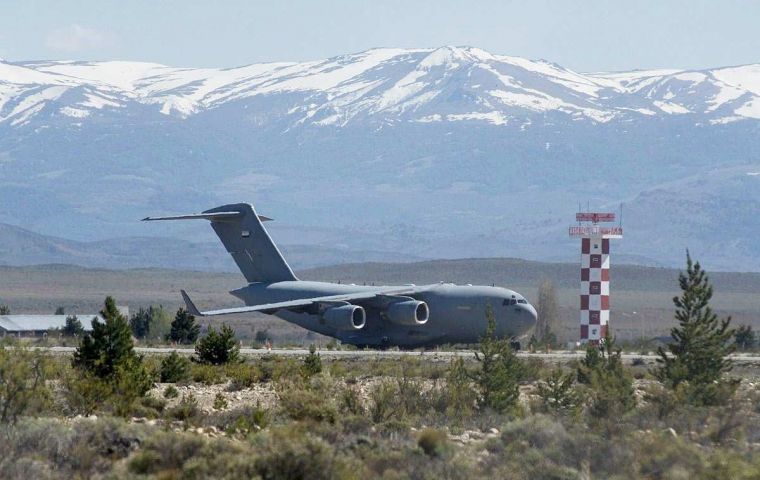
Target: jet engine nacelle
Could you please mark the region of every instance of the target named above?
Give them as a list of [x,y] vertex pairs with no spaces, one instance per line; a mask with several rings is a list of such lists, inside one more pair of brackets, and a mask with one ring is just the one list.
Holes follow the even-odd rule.
[[339,330],[360,330],[365,326],[366,320],[366,311],[360,306],[348,304],[328,308],[323,313],[322,318],[325,324]]
[[387,307],[386,315],[389,321],[395,324],[411,326],[422,325],[426,323],[429,317],[429,308],[425,302],[412,299],[392,303]]

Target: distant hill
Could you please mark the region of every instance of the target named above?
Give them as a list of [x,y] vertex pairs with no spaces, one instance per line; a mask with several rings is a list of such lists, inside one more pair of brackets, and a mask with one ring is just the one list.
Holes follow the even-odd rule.
[[[423,284],[447,281],[462,284],[495,284],[501,286],[525,286],[536,287],[545,279],[551,280],[558,288],[579,289],[579,265],[567,263],[549,263],[507,258],[483,258],[479,259],[437,260],[407,263],[370,263],[335,265],[309,269],[299,272],[303,279],[307,279],[353,283],[374,282],[378,284],[389,284],[410,283]],[[679,269],[614,264],[611,270],[611,287],[613,291],[644,292],[667,292],[678,290]],[[757,302],[760,308],[760,273],[711,272],[710,278],[718,292],[758,294]]]
[[[128,268],[164,268],[236,272],[237,268],[219,241],[199,242],[163,237],[127,237],[88,242],[77,241],[39,234],[26,229],[0,223],[0,264],[13,265],[68,264],[90,267],[123,269]],[[361,251],[317,245],[295,245],[282,245],[283,253],[294,268],[306,268],[322,265],[371,260],[382,261],[408,261],[420,259],[418,257],[375,251]]]

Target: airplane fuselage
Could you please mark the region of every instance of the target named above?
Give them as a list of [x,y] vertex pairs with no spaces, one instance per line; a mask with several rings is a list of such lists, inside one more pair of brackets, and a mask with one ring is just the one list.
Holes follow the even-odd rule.
[[[321,334],[336,338],[345,343],[362,346],[381,347],[392,345],[410,348],[446,344],[465,344],[478,342],[484,334],[487,326],[486,308],[492,308],[496,323],[496,335],[503,337],[520,337],[535,325],[536,311],[520,294],[504,288],[485,286],[455,285],[448,282],[415,287],[414,299],[427,303],[430,319],[423,325],[401,325],[390,322],[385,316],[382,309],[366,308],[366,325],[360,330],[336,328],[324,323],[319,312],[307,311],[278,310],[272,313],[285,320]],[[300,299],[386,289],[390,292],[401,287],[381,287],[306,281],[285,281],[270,283],[254,283],[230,293],[244,301],[248,305],[255,305]]]

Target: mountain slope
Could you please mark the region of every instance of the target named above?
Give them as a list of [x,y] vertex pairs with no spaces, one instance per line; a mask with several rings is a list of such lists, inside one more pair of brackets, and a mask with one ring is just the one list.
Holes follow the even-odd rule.
[[626,238],[615,244],[616,254],[650,264],[680,265],[687,246],[711,268],[760,270],[759,232],[760,164],[760,64],[695,71],[669,70],[582,74],[552,63],[494,54],[472,47],[444,47],[436,49],[378,49],[312,62],[259,64],[227,69],[191,69],[136,62],[0,62],[0,221],[51,235],[83,241],[162,236],[203,243],[215,241],[207,227],[196,224],[144,225],[136,220],[150,214],[194,212],[228,202],[251,201],[262,212],[278,219],[272,230],[289,244],[310,245],[336,252],[391,252],[407,257],[513,256],[533,259],[572,260],[578,247],[565,230],[579,204],[615,210],[624,202]]

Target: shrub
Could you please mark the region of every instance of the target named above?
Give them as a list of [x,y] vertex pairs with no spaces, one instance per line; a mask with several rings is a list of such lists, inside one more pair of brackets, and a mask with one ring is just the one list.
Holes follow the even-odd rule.
[[88,372],[78,372],[67,375],[64,379],[64,396],[66,401],[66,405],[69,411],[74,414],[89,415],[93,414],[97,409],[102,407],[112,394],[112,388],[108,383]]
[[174,319],[171,324],[171,329],[166,338],[170,341],[182,344],[193,344],[197,339],[200,332],[200,326],[195,322],[195,317],[181,307],[177,312]]
[[113,407],[114,413],[119,416],[127,416],[131,412],[135,402],[149,391],[153,384],[153,378],[144,367],[138,358],[133,358],[121,363],[118,365],[114,376],[110,383],[111,391],[110,402]]
[[278,480],[302,479],[321,480],[328,480],[351,477],[347,464],[329,446],[326,442],[305,432],[290,428],[280,428],[273,430],[260,457],[255,460],[255,467],[257,472],[263,479]]
[[478,397],[477,393],[473,387],[470,374],[466,368],[464,360],[460,357],[455,357],[451,362],[446,377],[446,381],[439,393],[437,410],[445,414],[453,423],[458,424],[463,420],[472,416],[477,403]]
[[220,367],[207,364],[196,364],[191,364],[191,376],[193,381],[202,383],[206,385],[212,385],[222,383],[224,382],[224,372]]
[[423,451],[427,455],[431,457],[442,457],[448,448],[448,439],[447,434],[443,431],[430,428],[425,428],[419,434],[417,440],[417,444]]
[[210,416],[208,420],[209,422],[228,433],[241,433],[246,435],[250,433],[259,431],[266,427],[269,423],[269,413],[257,403],[255,406],[246,406],[235,408]]
[[213,406],[214,410],[222,410],[227,408],[228,404],[228,403],[224,395],[220,392],[215,395]]
[[341,412],[352,415],[362,416],[366,413],[361,399],[359,393],[358,389],[350,386],[342,389],[340,401]]
[[163,394],[165,398],[170,399],[176,398],[179,396],[179,392],[177,388],[172,385],[168,385],[165,389]]
[[543,411],[563,415],[573,415],[578,413],[581,405],[581,398],[574,386],[575,374],[571,372],[564,374],[561,368],[557,367],[551,373],[546,380],[538,384],[538,394],[541,400],[541,406]]
[[221,329],[218,333],[214,328],[209,328],[209,333],[198,342],[195,349],[196,355],[195,360],[200,363],[214,365],[220,365],[235,362],[239,360],[239,347],[236,341],[234,332],[228,325],[222,325]]
[[176,351],[172,351],[170,354],[162,359],[160,367],[160,381],[163,383],[178,383],[187,381],[190,377],[190,370],[191,366],[189,360],[183,356],[179,355]]
[[42,352],[27,350],[22,348],[6,349],[0,346],[0,423],[15,423],[20,415],[38,413],[50,403],[51,393],[45,384],[48,374],[48,358]]
[[305,388],[297,384],[290,384],[282,389],[279,393],[279,405],[283,412],[290,418],[294,420],[311,420],[319,422],[323,422],[334,423],[337,417],[337,410],[332,401],[331,396],[321,389]]
[[188,421],[199,418],[200,410],[196,398],[191,394],[183,395],[183,396],[178,404],[173,407],[166,410],[167,417],[177,420]]
[[576,373],[579,382],[588,385],[592,403],[591,410],[593,417],[602,418],[620,414],[628,411],[635,407],[635,400],[632,376],[623,366],[621,354],[621,350],[615,348],[615,341],[607,334],[601,347],[589,345],[586,352],[586,356],[582,361]]
[[256,365],[244,363],[239,363],[226,366],[225,371],[227,376],[230,380],[229,391],[238,391],[246,388],[250,388],[255,384],[261,381],[263,377],[263,373]]

